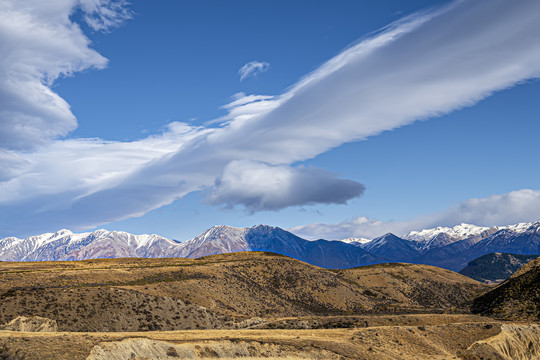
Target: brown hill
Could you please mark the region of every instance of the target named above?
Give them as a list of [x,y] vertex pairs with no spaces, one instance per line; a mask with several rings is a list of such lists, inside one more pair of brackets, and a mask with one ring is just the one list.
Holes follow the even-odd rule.
[[499,286],[474,300],[472,311],[476,313],[508,319],[521,320],[540,320],[540,257],[526,264]]
[[372,313],[389,313],[466,311],[470,301],[480,293],[486,290],[486,286],[466,277],[450,271],[430,266],[405,264],[383,264],[344,270],[329,270],[317,267],[283,256],[268,253],[250,252],[218,255],[197,259],[172,258],[168,259],[112,259],[66,262],[0,263],[0,323],[6,323],[19,316],[40,316],[56,320],[60,331],[122,331],[227,328],[251,326],[260,322],[255,317],[269,319],[281,317],[324,315],[348,315]]

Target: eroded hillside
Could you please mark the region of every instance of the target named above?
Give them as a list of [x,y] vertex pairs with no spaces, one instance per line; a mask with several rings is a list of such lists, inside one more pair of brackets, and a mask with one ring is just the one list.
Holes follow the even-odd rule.
[[354,329],[288,330],[219,330],[128,333],[40,333],[0,332],[0,359],[49,360],[73,360],[178,359],[338,359],[388,360],[403,359],[411,360],[426,359],[458,359],[471,360],[476,359],[517,360],[536,359],[540,354],[540,331],[538,326],[521,324],[508,325],[490,321],[468,322],[464,319],[454,319],[459,322],[442,323],[438,325],[406,326],[377,326]]

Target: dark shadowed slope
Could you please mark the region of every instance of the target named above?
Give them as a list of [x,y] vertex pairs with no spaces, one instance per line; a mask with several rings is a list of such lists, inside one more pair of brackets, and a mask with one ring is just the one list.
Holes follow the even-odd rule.
[[398,262],[414,262],[421,254],[415,246],[417,244],[414,242],[402,239],[391,233],[388,233],[380,237],[374,239],[370,242],[361,245],[362,248],[374,255],[381,257],[386,257],[389,261]]
[[505,253],[490,253],[469,262],[467,266],[458,273],[472,278],[478,281],[489,283],[497,282],[501,282],[505,280],[517,271],[517,270],[530,261],[538,257],[538,255],[521,255]]
[[507,319],[532,320],[536,320],[540,319],[540,257],[528,263],[521,268],[511,277],[503,283],[491,291],[475,299],[472,308],[473,312],[485,315],[501,317]]

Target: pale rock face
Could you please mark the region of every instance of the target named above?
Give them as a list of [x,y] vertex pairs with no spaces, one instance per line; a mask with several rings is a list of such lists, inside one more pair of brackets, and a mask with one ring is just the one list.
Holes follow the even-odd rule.
[[19,316],[8,323],[0,326],[0,330],[14,331],[35,332],[58,332],[57,321],[37,316],[29,317]]

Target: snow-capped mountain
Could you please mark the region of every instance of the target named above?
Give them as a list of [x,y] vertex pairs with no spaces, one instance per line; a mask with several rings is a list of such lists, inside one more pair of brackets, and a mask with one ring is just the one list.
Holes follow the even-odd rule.
[[470,261],[480,256],[493,252],[507,252],[516,254],[533,255],[540,254],[540,221],[536,222],[489,228],[466,224],[462,224],[452,228],[442,227],[411,232],[403,238],[389,234],[370,240],[358,238],[330,241],[324,240],[308,241],[280,228],[264,225],[259,225],[247,228],[236,228],[222,225],[213,227],[199,235],[182,243],[156,235],[134,235],[119,231],[98,230],[93,232],[77,233],[66,230],[33,236],[23,239],[9,237],[0,240],[0,261],[78,260],[96,258],[137,257],[186,257],[195,258],[208,255],[242,251],[268,251],[283,254],[319,266],[333,268],[343,268],[383,262],[405,262],[429,264],[459,271]]
[[463,223],[453,227],[439,227],[417,231],[412,231],[401,237],[404,239],[416,242],[419,249],[425,251],[439,247],[445,246],[462,240],[474,238],[477,242],[501,230],[508,230],[512,234],[520,233],[525,231],[531,227],[534,223],[522,223],[505,226],[482,227],[471,224]]
[[357,245],[364,244],[372,241],[372,239],[362,238],[356,238],[353,237],[349,238],[337,240],[348,244]]
[[417,261],[423,263],[435,265],[458,271],[465,267],[469,261],[492,252],[502,252],[529,255],[533,255],[540,254],[540,221],[529,223],[523,223],[501,227],[494,227],[489,229],[484,232],[459,241],[454,242],[442,247],[432,248],[425,252]]
[[352,242],[350,243],[362,248],[373,255],[385,258],[393,262],[408,262],[434,265],[458,271],[465,267],[469,261],[486,254],[493,252],[508,252],[518,254],[531,255],[540,254],[540,238],[539,234],[540,221],[533,223],[523,223],[500,227],[483,227],[467,224],[461,224],[451,228],[447,227],[441,227],[410,232],[402,238],[389,234],[376,238],[369,242],[362,244]]
[[357,266],[361,264],[380,262],[382,259],[372,255],[358,247],[338,241],[319,240],[315,241],[308,241],[280,228],[264,225],[259,225],[248,228],[237,228],[221,225],[213,227],[194,238],[182,243],[179,250],[173,255],[184,257],[197,257],[222,253],[245,251],[268,251],[286,255],[316,265],[324,267],[341,268]]
[[462,223],[462,224],[455,226],[451,228],[447,227],[438,227],[430,229],[425,229],[418,231],[412,231],[402,237],[404,239],[421,243],[427,243],[429,242],[438,235],[442,233],[449,235],[450,237],[457,238],[460,240],[479,234],[489,229],[488,227],[482,227],[470,224]]
[[133,235],[125,232],[117,231],[98,230],[93,232],[81,233],[74,233],[66,229],[53,233],[47,233],[22,239],[11,237],[0,240],[0,260],[7,261],[30,261],[53,260],[78,260],[96,258],[139,257],[161,257],[165,256],[179,246],[178,242],[164,238],[158,235]]
[[500,230],[484,239],[480,242],[471,247],[470,251],[472,254],[481,253],[486,251],[491,252],[506,252],[516,254],[540,254],[540,221],[533,223],[525,223],[504,227]]
[[213,227],[192,239],[181,243],[155,235],[133,235],[126,232],[99,230],[93,232],[76,234],[68,230],[62,230],[55,233],[48,233],[23,239],[11,237],[0,240],[0,261],[81,260],[95,258],[139,257],[187,257],[194,258],[215,254],[244,251],[269,251],[286,255],[321,267],[344,268],[380,262],[384,259],[372,255],[358,247],[338,241],[308,241],[280,228],[263,225],[246,228],[236,228],[222,225]]
[[476,226],[476,225],[462,223],[462,224],[449,228],[450,227],[439,227],[430,229],[426,229],[418,231],[412,231],[401,238],[415,242],[417,247],[422,253],[432,249],[445,246],[458,241],[475,237],[475,238],[480,239],[493,233],[499,229],[495,227],[492,228]]
[[370,242],[359,245],[365,250],[374,255],[387,258],[394,262],[410,262],[419,256],[420,254],[414,243],[403,239],[391,233],[388,233],[380,237],[374,239]]
[[215,254],[245,251],[251,250],[246,240],[246,234],[249,228],[239,228],[222,225],[218,225],[213,227],[193,238],[182,243],[175,253],[175,256],[182,257],[189,257],[193,258]]

